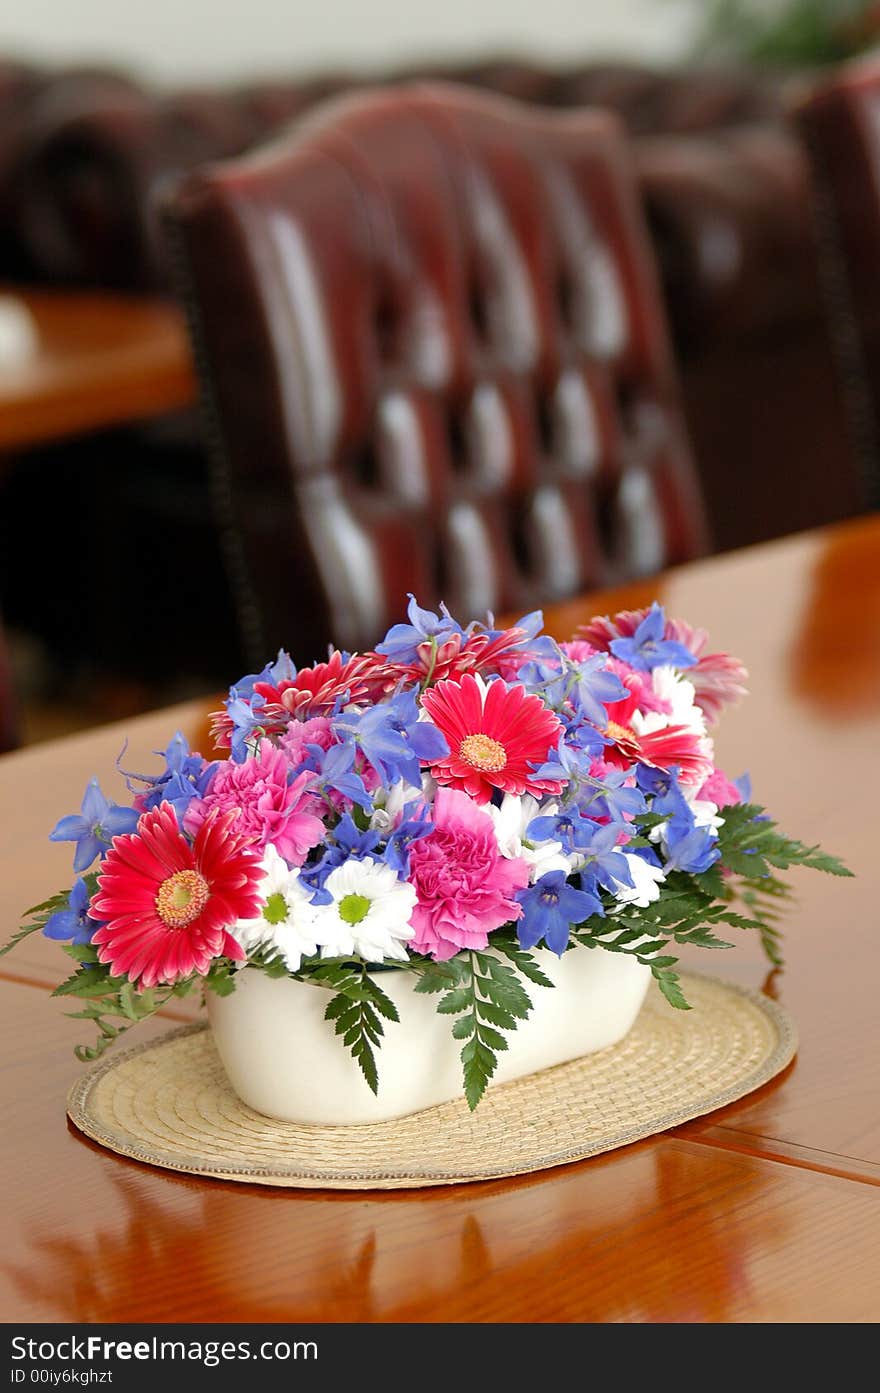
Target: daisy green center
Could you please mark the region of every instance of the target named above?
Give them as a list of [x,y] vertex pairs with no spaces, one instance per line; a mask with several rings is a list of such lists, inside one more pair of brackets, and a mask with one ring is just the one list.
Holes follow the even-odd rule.
[[285,897],[279,890],[269,895],[262,912],[263,917],[270,925],[278,925],[286,919],[288,914],[288,905]]
[[160,884],[155,899],[155,907],[159,918],[169,928],[184,928],[197,919],[204,909],[210,896],[210,887],[204,877],[194,869],[183,869],[174,873]]
[[500,742],[483,733],[476,733],[464,737],[459,747],[459,759],[478,770],[488,772],[498,772],[505,768],[507,761],[507,752]]
[[338,903],[338,911],[341,918],[350,925],[354,926],[363,921],[369,911],[371,904],[371,900],[365,896],[357,893],[349,893]]

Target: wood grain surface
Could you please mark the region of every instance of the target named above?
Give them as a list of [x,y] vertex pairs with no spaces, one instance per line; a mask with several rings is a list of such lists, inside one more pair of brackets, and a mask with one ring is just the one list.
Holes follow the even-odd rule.
[[171,412],[195,402],[196,388],[183,316],[174,305],[161,301],[63,291],[24,291],[17,287],[2,292],[21,302],[30,314],[36,334],[36,349],[15,361],[4,360],[0,374],[0,451],[19,450],[68,436]]
[[[870,519],[679,569],[646,585],[553,608],[547,615],[550,631],[564,637],[593,614],[658,596],[673,613],[710,629],[713,645],[741,655],[751,671],[751,698],[726,718],[718,737],[718,753],[729,774],[751,770],[755,792],[789,832],[843,855],[858,876],[842,882],[803,871],[786,936],[787,966],[772,978],[748,935],[731,953],[693,956],[694,965],[773,992],[795,1013],[802,1044],[793,1066],[760,1093],[662,1138],[534,1178],[405,1195],[341,1195],[248,1190],[226,1183],[175,1177],[108,1155],[68,1128],[63,1097],[78,1068],[69,1051],[77,1032],[42,988],[58,979],[66,961],[47,940],[31,941],[0,964],[0,1039],[4,1057],[5,1197],[2,1221],[5,1320],[296,1320],[873,1321],[880,1315],[880,1119],[877,1048],[880,866],[876,793],[880,780],[880,519]],[[0,759],[0,924],[10,932],[24,907],[69,881],[69,850],[44,840],[56,817],[77,807],[87,778],[97,772],[107,792],[123,793],[113,764],[128,734],[127,767],[139,769],[177,728],[204,739],[206,701]]]

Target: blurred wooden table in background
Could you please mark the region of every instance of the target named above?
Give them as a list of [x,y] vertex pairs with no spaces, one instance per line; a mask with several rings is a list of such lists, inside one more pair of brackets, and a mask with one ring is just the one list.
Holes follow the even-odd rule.
[[[5,1320],[122,1321],[874,1321],[880,1316],[880,1058],[877,1047],[880,892],[877,798],[880,787],[880,519],[874,518],[692,565],[612,595],[586,597],[548,612],[549,630],[564,638],[595,613],[659,598],[670,612],[709,629],[713,646],[734,651],[750,667],[752,697],[726,717],[717,739],[720,762],[731,775],[750,769],[756,793],[791,834],[843,855],[858,877],[846,882],[803,871],[794,879],[800,903],[787,924],[785,969],[769,978],[757,944],[746,934],[732,953],[692,955],[702,969],[772,992],[793,1011],[802,1038],[798,1057],[778,1080],[725,1110],[604,1157],[510,1181],[391,1194],[278,1191],[165,1173],[103,1152],[65,1123],[64,1095],[80,1069],[69,1051],[80,1032],[45,991],[66,971],[56,944],[32,939],[1,963],[0,1030],[4,1063],[5,1160],[2,1314]],[[194,739],[204,737],[206,706],[196,703],[0,759],[0,903],[4,933],[13,931],[23,908],[70,881],[69,848],[45,840],[57,817],[78,808],[85,781],[97,772],[107,793],[122,796],[113,765],[127,734],[126,765],[139,769],[179,726]],[[152,1021],[138,1038],[166,1028]]]
[[0,451],[22,450],[69,436],[165,414],[194,403],[196,389],[184,319],[179,310],[170,303],[130,297],[8,287],[0,291],[0,298],[19,302],[29,314],[36,337],[35,347],[18,358],[6,355],[0,365]]

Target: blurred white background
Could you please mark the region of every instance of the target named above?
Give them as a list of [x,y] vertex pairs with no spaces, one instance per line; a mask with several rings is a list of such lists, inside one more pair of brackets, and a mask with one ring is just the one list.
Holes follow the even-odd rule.
[[265,72],[286,73],[341,66],[384,69],[409,60],[489,56],[497,53],[574,62],[624,54],[631,59],[674,59],[682,53],[693,25],[694,6],[674,0],[241,0],[148,0],[136,5],[123,0],[0,0],[0,54],[51,62],[101,58],[115,64],[124,63],[155,79],[211,79]]

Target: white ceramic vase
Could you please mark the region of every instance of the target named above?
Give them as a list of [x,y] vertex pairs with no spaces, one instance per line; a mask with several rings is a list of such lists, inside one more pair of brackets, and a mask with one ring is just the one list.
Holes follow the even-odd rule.
[[[380,1090],[373,1096],[357,1065],[322,1015],[330,997],[327,990],[288,978],[271,978],[258,969],[245,968],[236,975],[236,990],[225,998],[207,992],[208,1014],[216,1045],[231,1085],[243,1102],[268,1117],[314,1125],[354,1125],[394,1119],[463,1095],[460,1054],[461,1043],[451,1037],[452,1017],[436,1013],[437,997],[414,992],[415,975],[399,970],[383,971],[377,980],[398,1008],[400,1023],[384,1022],[385,1032],[377,1057]],[[651,978],[650,969],[624,954],[578,948],[559,958],[543,949],[535,955],[554,989],[525,983],[534,1008],[509,1037],[509,1048],[501,1054],[492,1087],[610,1046],[629,1033],[643,1002]]]

